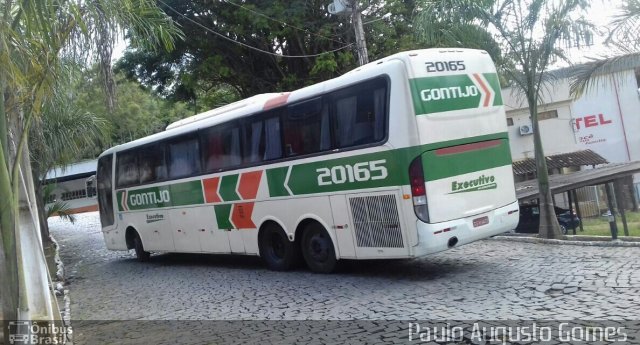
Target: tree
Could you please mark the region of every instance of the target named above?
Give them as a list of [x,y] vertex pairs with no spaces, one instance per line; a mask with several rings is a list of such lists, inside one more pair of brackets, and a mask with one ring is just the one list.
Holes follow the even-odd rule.
[[[0,208],[0,290],[4,320],[29,319],[35,316],[50,318],[51,295],[47,282],[45,265],[36,224],[31,221],[37,217],[38,209],[35,205],[35,196],[29,156],[29,136],[33,123],[44,114],[45,106],[54,102],[56,82],[64,72],[63,56],[78,58],[91,58],[97,52],[105,65],[111,63],[105,58],[112,46],[114,33],[126,31],[134,43],[152,45],[163,44],[165,48],[172,48],[174,38],[179,33],[170,20],[148,0],[73,1],[62,0],[16,1],[7,0],[0,4],[0,117],[0,194],[3,198]],[[9,343],[9,333],[5,332],[5,342]],[[31,269],[25,271],[23,263],[28,264]],[[25,244],[21,238],[30,238]],[[36,280],[38,284],[25,284]]]
[[[101,96],[104,92],[104,87],[99,77],[99,70],[95,67],[85,71],[74,83],[70,88],[74,106],[79,112],[87,114],[110,114],[104,117],[108,130],[108,138],[102,141],[100,145],[83,154],[76,155],[76,162],[78,157],[87,158],[93,158],[109,147],[137,139],[164,130],[168,124],[180,119],[193,115],[193,110],[189,109],[187,104],[180,102],[174,102],[161,98],[148,89],[138,83],[126,79],[122,73],[116,73],[114,77],[118,86],[115,94],[118,101],[110,113]],[[70,162],[60,162],[63,165]]]
[[[60,201],[55,203],[52,209],[45,209],[45,200],[47,200],[47,193],[51,193],[52,189],[43,185],[47,172],[58,166],[65,166],[75,162],[84,157],[95,157],[108,141],[108,123],[106,119],[90,112],[84,111],[77,106],[73,93],[69,92],[72,88],[72,79],[79,77],[78,71],[74,72],[77,68],[76,64],[66,63],[69,72],[61,75],[52,91],[52,96],[43,107],[41,116],[35,118],[30,129],[29,143],[32,173],[34,180],[36,198],[38,205],[41,236],[43,241],[49,241],[49,235],[47,219],[52,213],[63,214],[66,203]],[[70,215],[67,219],[74,219]]]
[[[523,92],[527,101],[534,131],[534,148],[539,190],[540,219],[539,236],[546,238],[561,238],[562,236],[553,205],[553,197],[550,190],[547,165],[543,150],[538,119],[537,109],[545,79],[551,77],[547,72],[552,57],[563,57],[562,50],[557,44],[563,40],[568,44],[577,45],[590,40],[591,25],[582,18],[573,18],[579,11],[588,8],[588,2],[584,0],[567,0],[563,1],[545,0],[518,0],[490,1],[487,9],[487,3],[468,0],[445,0],[437,2],[427,2],[418,22],[419,29],[428,36],[439,26],[453,18],[460,24],[464,19],[475,18],[472,22],[489,28],[490,32],[494,32],[502,47],[503,55],[513,62],[513,66],[503,65],[503,71],[515,86]],[[449,12],[442,11],[442,3],[447,8],[458,8],[465,14],[457,18]]]
[[[170,53],[129,50],[117,65],[128,77],[156,90],[161,96],[189,102],[197,112],[261,93],[293,90],[337,76],[356,67],[354,34],[347,16],[330,15],[327,11],[327,0],[265,0],[242,2],[236,0],[196,1],[163,0],[158,2],[181,26],[189,40],[177,43],[177,49]],[[377,58],[411,47],[416,48],[416,40],[411,28],[411,15],[414,8],[413,1],[401,0],[373,0],[363,12],[370,57]]]
[[584,92],[591,88],[597,87],[599,83],[604,80],[598,77],[623,70],[633,69],[640,65],[640,0],[629,0],[620,7],[620,12],[609,25],[611,31],[605,41],[607,45],[611,46],[613,51],[607,56],[601,58],[593,59],[587,63],[579,65],[574,68],[571,80],[571,93],[576,96],[580,95]]

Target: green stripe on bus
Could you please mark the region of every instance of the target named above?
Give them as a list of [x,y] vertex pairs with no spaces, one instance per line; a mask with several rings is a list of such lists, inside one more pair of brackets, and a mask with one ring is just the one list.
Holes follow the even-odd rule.
[[122,203],[122,196],[124,193],[124,191],[118,191],[116,194],[116,198],[118,210],[123,211],[124,209]]
[[233,229],[234,227],[230,221],[230,217],[231,211],[233,204],[220,204],[214,206],[215,213],[217,224],[218,229]]
[[[335,159],[295,165],[292,166],[288,186],[294,195],[300,195],[385,187],[408,185],[408,167],[413,159],[426,151],[477,142],[502,139],[506,144],[507,132],[454,140],[412,147],[397,149]],[[267,177],[271,197],[289,195],[284,185],[288,167],[267,169]],[[435,174],[425,174],[426,181],[459,175],[463,169],[454,166],[451,170],[442,169]],[[369,171],[369,178],[357,178],[356,165]],[[387,177],[383,179],[373,179],[380,176],[374,168],[379,166],[384,166],[387,171]],[[511,165],[511,159],[508,144],[505,151],[496,154],[504,155],[501,159]],[[319,181],[319,175],[327,173],[327,169],[330,174]],[[425,164],[425,172],[435,166],[430,163],[428,169]],[[353,178],[349,178],[349,170],[353,171]],[[319,185],[320,182],[330,182],[329,184]],[[366,177],[366,173],[357,177]],[[337,181],[333,181],[336,174]],[[494,164],[488,161],[489,165]]]
[[489,83],[491,88],[495,93],[495,96],[493,104],[493,106],[498,106],[503,105],[503,103],[500,84],[498,76],[496,73],[484,73],[486,74],[482,74]]
[[[506,132],[417,146],[299,164],[292,164],[288,185],[294,195],[299,195],[346,191],[354,191],[362,189],[408,185],[408,167],[412,160],[422,154],[426,181],[430,181],[494,167],[512,164]],[[197,180],[155,187],[127,190],[127,207],[132,210],[204,204],[202,181]],[[285,185],[286,178],[289,166],[266,169],[269,197],[290,196]],[[495,147],[447,156],[436,156],[434,152],[427,152],[437,149],[497,139],[501,140],[501,144]],[[241,200],[236,191],[239,174],[222,176],[219,194],[225,202]],[[231,204],[216,205],[216,219],[224,224],[230,225],[229,217],[231,210]],[[124,211],[121,203],[123,190],[116,192],[119,211]]]
[[494,96],[494,101],[491,105],[502,105],[501,91],[496,73],[486,73],[481,75],[487,80],[490,95],[486,95],[482,87],[478,87],[472,79],[472,75],[463,74],[435,77],[431,77],[415,78],[410,80],[410,85],[415,114],[418,115],[457,110],[477,108],[481,106],[480,102],[483,97]]
[[238,174],[223,176],[220,183],[219,194],[224,201],[230,201],[241,200],[236,191],[236,188],[239,176]]
[[[203,204],[202,185],[199,179],[194,181],[184,182],[168,185],[144,188],[127,191],[126,205],[128,210],[140,210],[144,209]],[[124,210],[122,203],[123,190],[117,193],[118,201],[118,206],[121,211]]]
[[497,146],[465,152],[447,155],[438,155],[435,150],[427,151],[422,156],[422,161],[425,178],[426,181],[432,181],[455,176],[512,164],[509,145],[507,140],[503,138]]
[[200,204],[204,204],[204,198],[202,188],[202,184],[201,180],[192,181],[175,184],[170,186],[171,198],[171,206],[179,206]]
[[284,166],[286,167],[281,167],[269,169],[266,170],[267,182],[268,182],[269,194],[272,197],[277,197],[288,196],[290,195],[284,186],[285,181],[289,166]]

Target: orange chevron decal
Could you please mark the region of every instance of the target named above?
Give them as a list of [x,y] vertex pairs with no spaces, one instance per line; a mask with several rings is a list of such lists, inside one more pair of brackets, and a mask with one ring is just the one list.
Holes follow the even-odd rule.
[[485,95],[484,104],[483,102],[483,107],[488,107],[490,104],[490,102],[492,94],[491,89],[486,85],[482,79],[479,74],[473,74],[474,79],[476,80],[481,87]]
[[246,200],[251,199],[256,199],[261,178],[262,174],[262,170],[257,171],[248,172],[241,174],[240,179],[238,186],[238,193],[242,199]]
[[251,218],[254,206],[253,202],[248,203],[238,203],[234,204],[231,216],[231,221],[236,229],[255,229],[256,227]]
[[223,201],[218,194],[218,189],[220,178],[218,177],[213,177],[215,178],[203,179],[203,184],[205,192],[205,199],[206,203],[214,203]]

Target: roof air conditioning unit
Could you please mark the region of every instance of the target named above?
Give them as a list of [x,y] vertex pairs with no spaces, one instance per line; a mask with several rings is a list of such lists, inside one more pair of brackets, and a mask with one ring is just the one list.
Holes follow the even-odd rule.
[[334,0],[334,2],[333,3],[328,5],[328,12],[334,15],[343,14],[348,14],[352,12],[352,8],[351,5],[348,0]]
[[519,127],[519,131],[520,135],[526,135],[533,134],[533,129],[532,125],[528,124],[529,125],[523,125]]

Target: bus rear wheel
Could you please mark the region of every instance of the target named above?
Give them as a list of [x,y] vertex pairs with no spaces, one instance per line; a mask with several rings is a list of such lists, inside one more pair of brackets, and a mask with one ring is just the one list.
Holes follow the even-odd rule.
[[290,269],[295,265],[298,251],[294,243],[290,241],[282,228],[278,225],[274,223],[269,223],[260,231],[258,240],[260,255],[270,269],[276,271],[285,271]]
[[141,239],[137,232],[135,232],[133,240],[134,248],[138,261],[143,262],[147,262],[150,258],[150,252],[146,251],[145,250]]
[[302,252],[306,263],[310,270],[317,273],[331,273],[336,267],[337,261],[333,244],[331,238],[323,226],[315,222],[311,222],[304,230],[302,241]]

